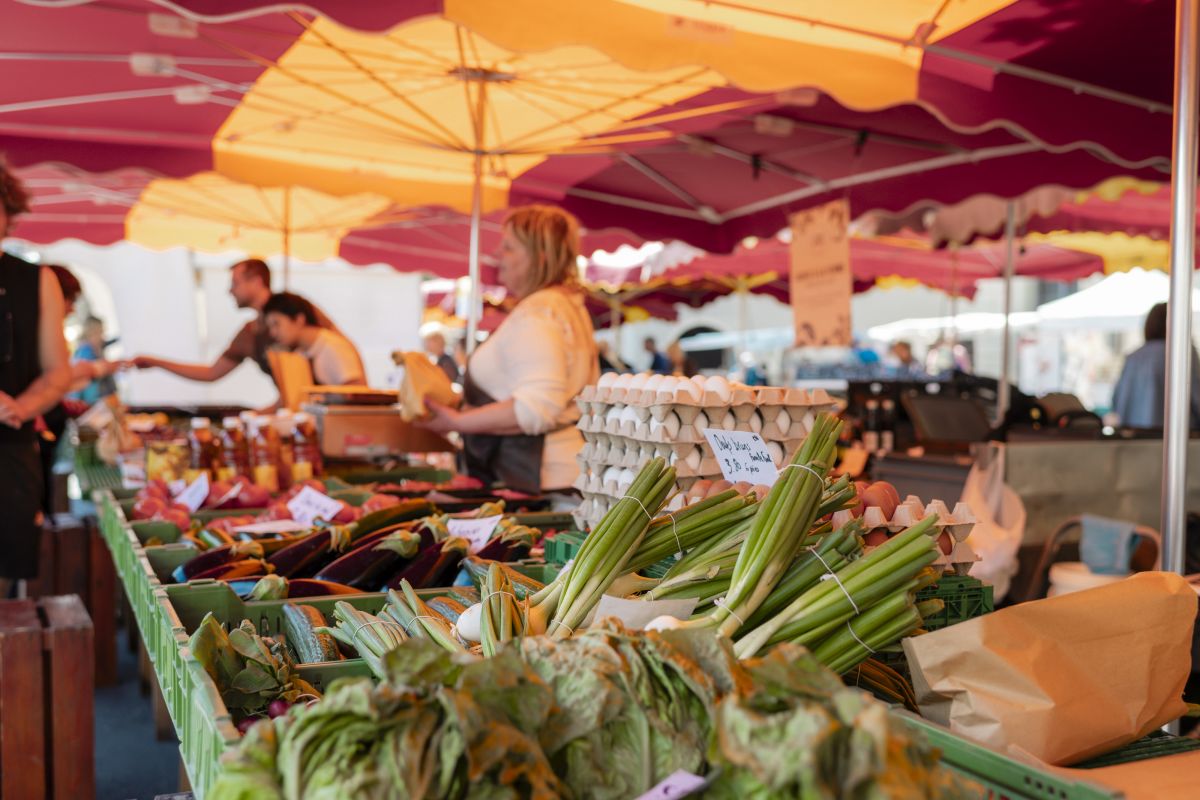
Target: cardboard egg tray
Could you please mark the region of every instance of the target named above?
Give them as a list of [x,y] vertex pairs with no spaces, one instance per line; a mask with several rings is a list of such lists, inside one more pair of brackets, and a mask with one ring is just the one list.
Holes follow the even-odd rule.
[[[867,507],[861,519],[868,533],[875,530],[885,529],[891,534],[898,533],[930,515],[937,515],[937,521],[933,524],[939,535],[948,531],[954,542],[951,554],[942,554],[933,566],[953,570],[956,574],[964,576],[968,574],[972,565],[981,559],[966,541],[977,520],[969,506],[962,502],[957,503],[951,511],[943,501],[935,500],[925,504],[918,497],[910,495],[897,507],[890,520],[885,519],[879,507]],[[840,511],[833,515],[832,524],[836,528],[852,519],[850,511]]]
[[696,480],[721,478],[720,467],[703,432],[707,428],[757,432],[774,452],[777,467],[794,453],[811,428],[818,413],[835,407],[835,403],[824,390],[809,391],[776,387],[732,387],[728,398],[692,385],[668,392],[587,386],[576,399],[582,414],[577,425],[586,442],[578,458],[581,472],[574,486],[585,496],[576,519],[594,526],[613,503],[624,494],[630,481],[628,473],[623,481],[614,479],[611,468],[636,472],[650,459],[661,456],[675,467],[680,488],[687,491]]

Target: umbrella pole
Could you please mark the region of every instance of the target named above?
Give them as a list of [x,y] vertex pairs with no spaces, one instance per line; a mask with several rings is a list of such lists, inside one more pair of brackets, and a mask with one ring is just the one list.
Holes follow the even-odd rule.
[[1196,208],[1198,36],[1200,32],[1200,0],[1176,0],[1176,19],[1173,154],[1171,187],[1172,205],[1170,273],[1164,414],[1164,449],[1161,535],[1163,570],[1183,574],[1186,526],[1186,474],[1191,412],[1191,309],[1192,275],[1195,259],[1195,222]]
[[738,301],[738,318],[740,341],[740,350],[739,357],[748,350],[748,290],[747,281],[743,278],[739,278],[736,290]]
[[1015,267],[1015,207],[1011,200],[1007,205],[1005,229],[1005,240],[1006,250],[1004,276],[1004,320],[1000,377],[997,406],[998,424],[1003,424],[1011,404],[1010,374],[1011,348],[1010,326],[1012,295],[1012,284]]
[[480,261],[481,191],[482,156],[477,151],[474,162],[474,178],[469,243],[469,305],[467,319],[467,338],[466,345],[468,354],[472,353],[476,344],[481,306]]
[[283,193],[283,261],[284,287],[285,291],[290,290],[291,244],[291,200],[290,187],[285,186]]

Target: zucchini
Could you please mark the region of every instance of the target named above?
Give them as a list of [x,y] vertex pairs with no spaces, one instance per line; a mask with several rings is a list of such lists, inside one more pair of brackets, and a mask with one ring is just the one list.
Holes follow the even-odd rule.
[[482,601],[478,588],[474,586],[452,586],[447,589],[446,597],[450,598],[466,607]]
[[474,556],[470,556],[463,561],[463,566],[466,570],[475,584],[480,585],[485,579],[492,563],[497,563],[513,585],[513,591],[517,600],[522,600],[526,597],[535,594],[545,588],[543,584],[521,573],[506,563],[491,561]]
[[452,625],[456,623],[460,615],[466,610],[466,606],[451,597],[440,596],[427,601],[426,605],[432,610],[446,619],[446,621]]
[[343,660],[336,642],[329,633],[319,632],[315,628],[326,626],[327,622],[321,612],[311,605],[297,604],[286,604],[283,608],[284,631],[287,644],[296,655],[298,663],[307,664]]

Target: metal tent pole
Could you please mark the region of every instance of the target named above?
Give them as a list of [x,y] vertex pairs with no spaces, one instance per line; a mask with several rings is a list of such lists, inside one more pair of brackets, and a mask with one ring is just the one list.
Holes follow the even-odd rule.
[[1176,0],[1174,124],[1171,192],[1172,200],[1170,279],[1166,349],[1166,380],[1164,406],[1164,453],[1161,532],[1163,539],[1163,569],[1183,574],[1186,524],[1186,476],[1191,400],[1191,301],[1195,246],[1197,160],[1197,50],[1200,31],[1200,0]]
[[1015,206],[1011,200],[1007,205],[1006,213],[1005,234],[1004,303],[1004,320],[1000,377],[997,402],[998,424],[1003,424],[1011,404],[1010,374],[1011,370],[1011,333],[1010,329],[1012,294],[1012,283],[1015,270]]
[[474,154],[472,202],[469,242],[469,305],[467,320],[466,345],[468,356],[476,348],[478,326],[482,312],[481,299],[480,250],[481,240],[483,148],[486,98],[486,83],[481,80],[478,85],[475,132],[475,150]]

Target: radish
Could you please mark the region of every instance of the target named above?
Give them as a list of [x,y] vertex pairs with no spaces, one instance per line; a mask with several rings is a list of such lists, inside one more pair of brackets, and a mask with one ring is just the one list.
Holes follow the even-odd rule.
[[267,710],[268,716],[273,719],[284,715],[288,712],[290,705],[286,700],[280,699],[276,699],[269,704]]
[[251,716],[242,719],[236,726],[237,730],[243,735],[245,735],[253,725],[266,718],[259,716]]

